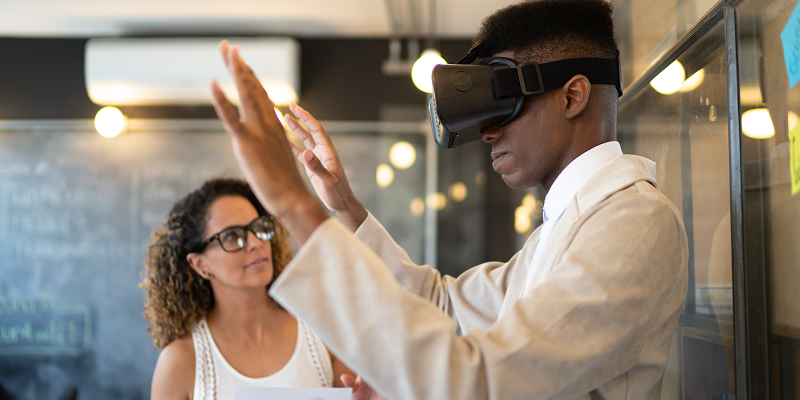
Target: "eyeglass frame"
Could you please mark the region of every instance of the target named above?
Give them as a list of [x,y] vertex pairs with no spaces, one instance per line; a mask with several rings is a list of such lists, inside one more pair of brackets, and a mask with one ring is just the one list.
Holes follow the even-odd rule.
[[[208,239],[203,242],[193,253],[200,253],[204,251],[207,246],[215,240],[218,241],[223,251],[230,253],[234,253],[244,249],[247,245],[247,232],[251,232],[258,239],[257,233],[251,228],[252,224],[266,217],[273,229],[268,234],[268,238],[262,241],[268,241],[272,239],[276,233],[275,230],[274,217],[270,215],[262,215],[252,220],[248,225],[231,226],[224,228]],[[243,238],[244,242],[242,247],[232,251],[226,250],[219,236],[223,233],[231,229],[237,229],[235,228],[243,229],[245,233]]]

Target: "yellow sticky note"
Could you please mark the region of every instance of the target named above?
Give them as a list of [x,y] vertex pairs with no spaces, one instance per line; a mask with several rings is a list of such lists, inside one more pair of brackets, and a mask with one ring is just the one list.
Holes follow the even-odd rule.
[[789,134],[790,152],[790,171],[792,191],[792,196],[800,192],[800,124],[798,124]]

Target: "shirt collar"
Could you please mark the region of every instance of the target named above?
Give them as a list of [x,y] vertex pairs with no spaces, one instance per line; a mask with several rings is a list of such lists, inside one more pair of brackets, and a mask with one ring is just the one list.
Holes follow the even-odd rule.
[[558,176],[545,197],[543,209],[547,219],[557,220],[566,209],[572,199],[590,178],[600,169],[613,159],[623,154],[619,142],[611,141],[599,145],[585,152],[571,162]]

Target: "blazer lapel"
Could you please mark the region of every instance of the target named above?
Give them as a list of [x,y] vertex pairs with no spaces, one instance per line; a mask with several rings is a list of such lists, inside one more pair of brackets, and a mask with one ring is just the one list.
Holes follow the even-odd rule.
[[655,179],[655,163],[645,158],[631,155],[623,155],[617,157],[595,173],[579,191],[562,216],[552,234],[538,266],[533,266],[535,275],[531,289],[543,281],[552,270],[558,261],[576,232],[576,225],[580,225],[580,218],[583,213],[609,197],[615,193],[640,181],[646,181],[657,187]]

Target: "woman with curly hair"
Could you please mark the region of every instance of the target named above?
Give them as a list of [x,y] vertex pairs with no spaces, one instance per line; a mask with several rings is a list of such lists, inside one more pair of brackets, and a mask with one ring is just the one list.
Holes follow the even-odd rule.
[[280,223],[272,218],[260,204],[246,182],[234,179],[212,179],[174,205],[162,229],[155,230],[146,252],[146,273],[140,286],[146,294],[145,313],[155,346],[162,349],[154,371],[151,393],[153,399],[234,399],[236,386],[297,387],[319,387],[342,386],[338,377],[350,371],[329,353],[322,342],[301,322],[297,320],[267,295],[268,288],[291,259],[290,237]]

